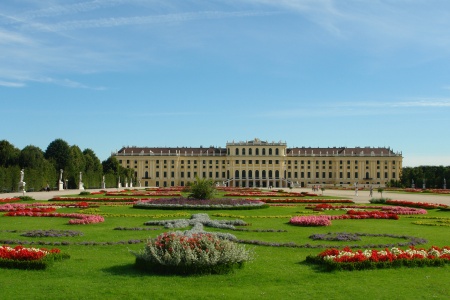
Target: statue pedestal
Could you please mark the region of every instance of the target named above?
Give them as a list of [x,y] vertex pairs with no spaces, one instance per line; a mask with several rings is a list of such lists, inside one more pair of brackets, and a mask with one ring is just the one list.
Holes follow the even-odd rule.
[[84,185],[81,181],[79,184],[79,190],[84,190]]
[[106,188],[106,186],[105,182],[102,182],[101,188],[104,189]]
[[63,190],[64,190],[63,182],[61,181],[59,181],[58,188],[58,190],[62,191]]

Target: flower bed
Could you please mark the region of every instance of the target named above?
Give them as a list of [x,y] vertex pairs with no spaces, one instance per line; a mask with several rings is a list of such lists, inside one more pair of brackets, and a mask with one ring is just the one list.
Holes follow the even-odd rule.
[[444,204],[439,204],[423,202],[416,202],[400,200],[386,200],[386,202],[384,203],[391,205],[399,205],[403,206],[419,208],[428,209],[432,209],[444,207],[444,208],[448,206]]
[[14,198],[0,198],[0,203],[3,202],[3,203],[16,202],[21,200],[21,199],[17,197],[12,197]]
[[142,198],[129,197],[117,198],[112,198],[110,197],[104,198],[84,197],[55,197],[50,200],[52,201],[64,201],[69,202],[67,201],[75,202],[79,201],[100,202],[133,202],[143,200]]
[[350,210],[344,215],[330,215],[308,216],[296,216],[290,219],[289,223],[294,225],[303,226],[327,226],[331,225],[331,220],[350,219],[391,219],[398,220],[399,218],[397,214],[393,213],[378,211],[360,211]]
[[203,210],[222,209],[252,209],[265,208],[270,207],[263,202],[258,200],[236,199],[225,199],[197,200],[182,198],[172,198],[170,199],[159,199],[140,201],[136,202],[133,206],[134,208],[155,209],[199,209]]
[[26,248],[21,245],[17,246],[13,248],[6,245],[0,247],[0,267],[5,268],[32,269],[45,269],[55,260],[59,260],[70,257],[66,254],[62,254],[59,249],[54,249],[48,250],[44,248]]
[[12,211],[5,214],[5,216],[18,216],[41,217],[54,217],[75,218],[68,221],[70,225],[81,224],[88,224],[104,222],[104,217],[97,215],[87,215],[74,213],[70,214],[62,213],[49,213],[33,212],[26,210],[15,210],[17,211]]
[[441,248],[434,246],[427,250],[411,248],[404,250],[395,247],[390,249],[378,250],[370,249],[354,251],[348,248],[340,250],[334,248],[325,250],[316,256],[308,256],[305,261],[322,265],[328,270],[356,270],[382,268],[406,266],[408,267],[427,266],[441,266],[450,263],[450,247],[448,246]]
[[211,233],[202,233],[189,235],[185,235],[181,233],[163,233],[156,238],[149,240],[143,251],[133,253],[136,257],[136,267],[152,272],[170,274],[180,274],[184,275],[193,274],[223,274],[228,273],[234,269],[242,267],[245,262],[249,261],[252,257],[251,252],[243,247],[231,241],[222,239]]
[[248,191],[230,192],[225,194],[226,197],[249,197],[247,196],[256,197],[297,197],[314,196],[318,196],[315,194],[306,193],[288,192],[264,192],[257,190],[255,191]]
[[272,199],[269,198],[265,199],[258,199],[266,203],[355,203],[351,200],[339,199]]
[[109,192],[104,195],[109,196],[155,196],[159,196],[157,197],[164,196],[177,197],[181,196],[181,192],[167,191],[137,191],[133,192]]
[[290,219],[289,223],[294,225],[303,226],[330,226],[331,222],[328,216],[295,216]]
[[332,205],[324,203],[325,204],[309,205],[304,208],[308,209],[312,209],[314,211],[337,210],[346,210],[351,209],[355,210],[360,209],[358,210],[373,209],[379,209],[400,215],[428,214],[425,209],[420,209],[411,207],[393,206],[385,206],[381,207],[376,205]]
[[[376,248],[399,247],[415,246],[418,245],[425,244],[429,241],[423,238],[404,235],[382,234],[358,233],[354,234],[358,236],[379,237],[384,237],[401,239],[406,241],[396,243],[376,244],[372,244],[360,245],[354,244],[342,245],[339,247],[346,248]],[[304,248],[336,248],[336,245],[318,244],[297,244],[293,242],[280,243],[276,242],[269,242],[257,240],[245,240],[239,239],[238,242],[240,243],[256,245],[262,246],[281,247]],[[316,235],[316,240],[321,238]]]

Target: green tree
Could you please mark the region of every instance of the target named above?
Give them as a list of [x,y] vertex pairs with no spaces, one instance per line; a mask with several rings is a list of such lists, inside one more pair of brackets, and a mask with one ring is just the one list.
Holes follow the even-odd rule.
[[65,141],[61,139],[57,139],[50,143],[46,150],[44,155],[46,159],[50,161],[54,166],[58,173],[60,169],[66,170],[68,166],[70,157],[70,148],[69,144]]
[[84,183],[86,188],[100,187],[102,179],[103,171],[102,165],[100,161],[96,155],[90,148],[83,150],[83,152],[85,163],[85,168],[83,178]]
[[205,178],[199,178],[197,175],[194,182],[192,182],[189,186],[189,192],[188,196],[189,198],[200,199],[211,199],[215,196],[216,191],[213,180]]
[[67,165],[67,169],[65,171],[65,175],[68,180],[69,188],[77,188],[79,183],[79,176],[80,172],[84,172],[85,168],[85,158],[81,150],[78,146],[74,145],[69,147],[69,157]]
[[44,154],[42,150],[35,146],[29,145],[22,149],[20,154],[19,161],[20,168],[25,170],[25,176],[24,180],[27,184],[26,186],[28,190],[32,189],[36,190],[40,190],[45,187],[46,187],[48,183],[52,187],[57,180],[56,171],[53,165],[48,161],[44,158]]
[[6,167],[13,166],[17,165],[19,156],[20,154],[20,150],[18,149],[13,145],[7,141],[6,140],[2,140],[1,142],[0,140],[0,166]]
[[384,190],[384,188],[380,187],[379,186],[378,191],[381,195],[381,198],[383,198],[382,194]]
[[25,168],[38,169],[44,164],[45,159],[43,151],[39,148],[35,146],[29,145],[22,149],[20,153],[19,160],[19,165],[21,168]]

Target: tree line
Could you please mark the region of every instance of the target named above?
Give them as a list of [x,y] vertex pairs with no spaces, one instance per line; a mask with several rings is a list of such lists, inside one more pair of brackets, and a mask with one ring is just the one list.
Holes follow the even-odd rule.
[[24,169],[24,180],[26,183],[26,189],[38,191],[44,189],[47,185],[52,189],[57,187],[60,175],[60,170],[63,170],[63,183],[67,184],[67,188],[72,189],[78,188],[79,180],[79,173],[82,172],[82,180],[85,188],[100,188],[104,175],[106,187],[116,187],[120,176],[123,181],[126,178],[133,180],[134,170],[132,169],[123,168],[114,157],[110,157],[106,160],[101,162],[92,149],[87,148],[82,151],[77,145],[70,145],[62,139],[56,139],[50,143],[45,151],[42,150],[38,147],[31,145],[27,146],[20,150],[8,141],[4,140],[0,140],[0,192],[17,191],[20,179],[20,171]]
[[[420,166],[418,167],[403,167],[401,177],[400,183],[401,187],[406,187],[411,188],[414,183],[415,188],[423,188],[424,184],[427,189],[441,189],[444,187],[444,183],[450,179],[450,166]],[[450,184],[446,184],[448,190],[449,186],[450,188]]]

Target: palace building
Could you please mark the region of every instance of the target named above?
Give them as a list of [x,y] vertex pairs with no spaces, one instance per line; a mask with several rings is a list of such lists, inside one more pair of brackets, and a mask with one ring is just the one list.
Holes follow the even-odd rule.
[[133,181],[138,185],[152,187],[184,186],[189,182],[194,181],[196,176],[211,179],[223,186],[246,187],[304,187],[312,185],[333,186],[344,186],[365,185],[384,186],[392,180],[399,180],[402,168],[402,154],[385,147],[357,147],[351,148],[343,147],[315,148],[311,147],[289,148],[285,142],[271,142],[255,139],[250,141],[232,142],[227,142],[225,148],[219,147],[171,147],[125,147],[112,154],[123,167],[133,169],[135,177]]

